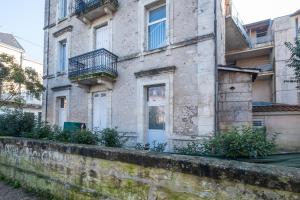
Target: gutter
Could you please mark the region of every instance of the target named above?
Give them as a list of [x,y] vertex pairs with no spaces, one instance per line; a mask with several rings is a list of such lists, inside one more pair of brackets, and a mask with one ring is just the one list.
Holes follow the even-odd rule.
[[219,131],[218,116],[218,112],[219,108],[218,103],[218,85],[219,81],[218,72],[218,51],[217,44],[218,36],[217,21],[218,23],[217,16],[217,0],[214,0],[214,31],[215,35],[214,39],[215,47],[215,103],[214,101],[215,107],[214,105],[215,109],[214,126],[214,134],[217,135]]
[[[50,44],[49,38],[50,36],[49,29],[46,31],[48,31],[47,42],[47,59],[46,64],[47,68],[46,77],[46,91],[45,106],[46,106],[45,111],[45,122],[47,122],[48,112],[48,100],[49,96],[48,92],[49,88],[48,78],[49,72],[49,42]],[[49,26],[50,22],[50,9],[51,3],[50,5],[50,0],[48,0],[48,19],[47,26]]]

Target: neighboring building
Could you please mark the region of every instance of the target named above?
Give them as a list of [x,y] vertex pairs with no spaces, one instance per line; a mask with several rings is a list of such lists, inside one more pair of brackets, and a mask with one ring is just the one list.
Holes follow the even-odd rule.
[[[42,76],[43,65],[40,63],[31,59],[26,58],[24,54],[25,54],[25,50],[23,48],[12,34],[4,33],[0,33],[0,54],[3,53],[7,54],[14,57],[15,58],[15,62],[19,64],[23,67],[30,67],[36,70],[40,75],[41,78]],[[41,117],[42,105],[42,100],[37,100],[37,99],[33,97],[25,91],[23,91],[22,94],[25,101],[26,102],[23,108],[23,111],[26,112],[35,114],[37,117]]]
[[[245,25],[240,26],[242,30],[240,32],[244,41],[242,42],[237,41],[235,37],[226,36],[226,61],[228,65],[235,65],[241,68],[249,69],[259,69],[260,71],[257,78],[253,84],[253,92],[252,96],[253,106],[253,125],[259,127],[266,126],[268,133],[281,133],[278,137],[278,142],[282,149],[291,151],[300,149],[299,140],[300,142],[300,115],[299,94],[300,90],[297,88],[297,84],[288,82],[294,75],[294,71],[287,67],[287,62],[290,56],[290,53],[284,42],[290,42],[294,43],[295,39],[299,36],[299,27],[300,11],[291,15],[280,17],[273,20],[269,19]],[[231,1],[229,0],[227,5],[232,7]]]

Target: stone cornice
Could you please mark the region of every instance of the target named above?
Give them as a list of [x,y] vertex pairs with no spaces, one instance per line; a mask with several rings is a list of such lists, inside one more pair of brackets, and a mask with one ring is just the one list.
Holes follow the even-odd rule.
[[134,73],[136,78],[138,78],[148,76],[153,76],[158,75],[164,73],[174,73],[176,69],[176,66],[169,66],[167,67],[159,68],[155,68],[148,70],[141,71]]
[[67,32],[71,32],[73,30],[73,26],[71,25],[69,26],[68,26],[53,33],[54,38],[55,37],[58,37]]

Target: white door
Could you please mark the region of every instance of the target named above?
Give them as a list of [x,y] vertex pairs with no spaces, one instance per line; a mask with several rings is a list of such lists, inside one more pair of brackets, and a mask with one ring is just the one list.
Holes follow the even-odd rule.
[[93,94],[93,130],[101,131],[102,130],[106,128],[107,128],[107,111],[108,113],[107,104],[107,93],[103,92],[98,92]]
[[105,48],[103,49],[110,50],[110,37],[108,25],[106,25],[101,27],[100,27],[95,30],[95,48],[98,49]]
[[61,97],[60,99],[59,97],[59,102],[58,117],[58,126],[61,128],[65,127],[64,126],[65,121],[66,123],[67,117],[67,102],[65,97]]
[[166,120],[165,113],[166,105],[165,90],[165,86],[160,85],[162,86],[153,86],[148,88],[148,100],[147,104],[148,120],[148,133],[147,142],[151,145],[149,146],[153,146],[154,142],[159,143],[166,143],[167,139],[165,129],[165,124]]

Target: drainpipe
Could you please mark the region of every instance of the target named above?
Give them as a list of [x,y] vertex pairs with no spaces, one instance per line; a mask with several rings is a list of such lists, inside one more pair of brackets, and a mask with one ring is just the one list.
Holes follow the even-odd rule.
[[219,130],[218,117],[219,119],[218,112],[218,106],[219,108],[218,99],[218,85],[219,81],[218,72],[218,46],[217,48],[218,42],[218,30],[217,26],[218,20],[217,12],[218,0],[214,0],[214,30],[215,36],[214,40],[215,46],[215,83],[215,114],[214,123],[215,125],[214,130],[215,130],[214,134],[217,135]]
[[50,35],[49,33],[50,17],[50,0],[48,0],[48,17],[47,21],[48,20],[47,24],[48,28],[47,26],[48,31],[47,40],[47,59],[46,64],[47,68],[46,77],[47,81],[46,79],[46,89],[45,106],[46,106],[45,111],[45,122],[47,122],[48,110],[48,95],[49,97],[48,92],[49,86],[48,82],[49,68],[49,39]]

